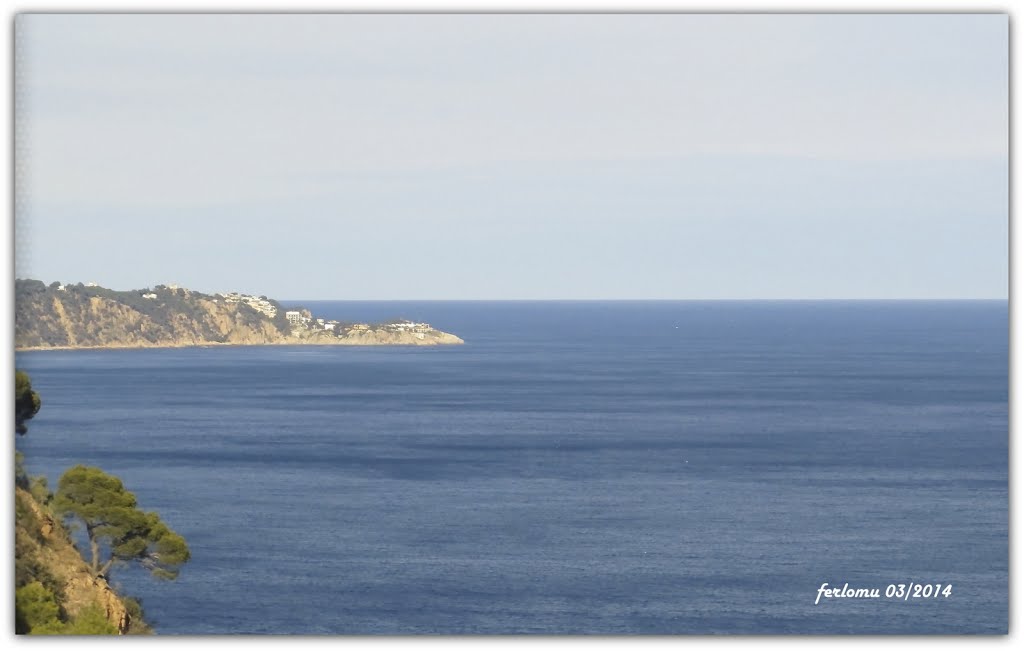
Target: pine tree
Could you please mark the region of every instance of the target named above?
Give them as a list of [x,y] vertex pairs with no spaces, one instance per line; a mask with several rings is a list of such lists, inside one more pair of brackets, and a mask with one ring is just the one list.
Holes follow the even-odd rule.
[[[89,539],[91,554],[90,565],[94,575],[107,577],[115,562],[137,562],[147,569],[157,578],[176,579],[181,565],[189,560],[190,552],[184,538],[169,528],[155,512],[145,512],[138,508],[135,495],[126,490],[120,479],[105,473],[98,468],[79,465],[66,471],[60,480],[53,504],[55,511],[69,520],[77,520],[84,524]],[[101,544],[106,544],[109,549],[109,556],[104,563],[101,558]]]

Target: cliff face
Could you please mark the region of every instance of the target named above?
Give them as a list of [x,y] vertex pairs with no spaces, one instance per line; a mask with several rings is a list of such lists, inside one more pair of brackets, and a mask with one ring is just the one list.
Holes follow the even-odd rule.
[[18,291],[16,295],[15,318],[15,344],[17,348],[78,347],[112,347],[183,346],[213,343],[270,343],[286,337],[272,321],[244,304],[228,304],[183,290],[166,293],[164,299],[148,299],[125,292],[102,295],[83,290],[64,290],[47,289],[42,291]]
[[332,345],[435,345],[464,343],[459,337],[417,323],[416,329],[362,324],[337,325],[334,330],[325,330],[304,311],[305,320],[289,322],[282,307],[266,298],[263,311],[245,303],[182,289],[161,287],[151,292],[147,290],[120,292],[95,287],[45,285],[38,281],[17,280],[16,285],[15,326],[15,348],[22,349],[112,347],[171,347],[224,344],[234,345],[305,344]]
[[15,487],[16,510],[15,531],[16,562],[30,574],[44,577],[61,597],[61,606],[72,621],[87,609],[98,607],[118,635],[127,633],[132,623],[128,608],[103,578],[93,578],[87,564],[71,542],[69,534],[62,524],[58,521],[25,490]]

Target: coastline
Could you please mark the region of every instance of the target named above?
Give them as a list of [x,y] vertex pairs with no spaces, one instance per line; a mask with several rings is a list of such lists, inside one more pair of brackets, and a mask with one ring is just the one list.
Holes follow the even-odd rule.
[[188,343],[119,344],[82,346],[61,345],[57,346],[35,346],[21,347],[15,346],[14,353],[27,352],[85,350],[121,350],[233,347],[305,346],[328,347],[342,346],[347,347],[426,347],[460,345],[465,344],[464,340],[448,333],[440,333],[459,341],[419,340],[415,342],[400,343],[396,342],[373,342],[337,340],[339,341],[289,341],[254,343],[216,342]]
[[436,329],[428,323],[402,319],[384,323],[351,323],[325,317],[319,318],[306,308],[288,309],[268,297],[232,292],[208,295],[173,285],[159,285],[151,289],[117,291],[94,285],[66,285],[19,278],[16,283],[15,353],[45,350],[176,348],[233,345],[410,346],[457,345],[465,343],[459,336]]

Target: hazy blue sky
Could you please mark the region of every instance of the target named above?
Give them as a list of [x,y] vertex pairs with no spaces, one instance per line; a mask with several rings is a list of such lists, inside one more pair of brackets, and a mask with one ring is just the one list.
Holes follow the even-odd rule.
[[206,291],[248,290],[284,299],[723,298],[1007,297],[1008,260],[1008,18],[1004,15],[318,15],[29,15],[16,22],[19,151],[17,275],[51,281],[93,281],[119,290],[172,282]]

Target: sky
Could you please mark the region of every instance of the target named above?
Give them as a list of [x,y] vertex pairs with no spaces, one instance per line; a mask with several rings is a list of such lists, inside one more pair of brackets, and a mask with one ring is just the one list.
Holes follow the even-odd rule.
[[1008,17],[1000,14],[604,15],[61,15],[21,14],[15,23],[15,275],[128,289],[172,282],[206,292],[244,291],[289,300],[935,298],[1008,298]]

